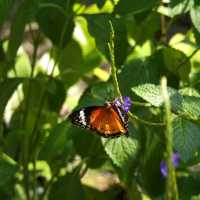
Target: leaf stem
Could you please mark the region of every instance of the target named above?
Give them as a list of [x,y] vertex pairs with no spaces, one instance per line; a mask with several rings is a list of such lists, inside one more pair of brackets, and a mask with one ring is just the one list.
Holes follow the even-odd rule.
[[146,125],[153,126],[165,126],[165,123],[159,122],[152,122],[145,120],[142,119],[137,116],[134,115],[130,112],[128,112],[129,117],[133,120],[135,120]]
[[168,172],[167,180],[166,185],[166,190],[165,199],[168,200],[178,200],[179,198],[177,186],[176,182],[175,169],[172,162],[173,150],[173,136],[172,121],[172,117],[170,100],[167,89],[167,81],[166,77],[163,77],[161,80],[162,96],[163,94],[164,101],[165,113],[166,129],[165,133],[166,145],[166,160]]

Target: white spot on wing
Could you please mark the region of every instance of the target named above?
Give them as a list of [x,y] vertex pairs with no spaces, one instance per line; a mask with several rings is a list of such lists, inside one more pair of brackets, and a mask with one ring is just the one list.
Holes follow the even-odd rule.
[[79,116],[80,120],[80,123],[84,125],[85,127],[87,125],[86,120],[85,114],[84,110],[80,110]]

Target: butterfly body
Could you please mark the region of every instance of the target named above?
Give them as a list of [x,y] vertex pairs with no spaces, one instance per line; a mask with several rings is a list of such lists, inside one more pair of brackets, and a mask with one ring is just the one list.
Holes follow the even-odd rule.
[[78,110],[72,113],[69,117],[71,119],[72,123],[83,128],[86,128],[92,130],[96,132],[100,135],[104,137],[113,137],[123,135],[128,135],[128,118],[127,113],[123,111],[123,109],[119,106],[118,106],[113,103],[107,103],[103,106],[96,106],[86,107]]

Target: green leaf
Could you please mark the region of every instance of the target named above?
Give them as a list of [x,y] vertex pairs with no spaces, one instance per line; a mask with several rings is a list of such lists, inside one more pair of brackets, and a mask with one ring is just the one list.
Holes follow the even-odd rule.
[[65,99],[66,91],[64,87],[64,83],[59,80],[55,79],[52,79],[49,83],[47,90],[47,94],[48,98],[47,99],[49,107],[50,110],[52,111],[59,112],[61,108],[61,106],[62,106]]
[[[74,84],[81,76],[85,71],[83,70],[85,70],[83,66],[83,57],[81,48],[78,43],[74,40],[71,40],[64,49],[61,50],[60,55],[59,61],[58,63],[60,71],[60,75],[65,83],[67,87],[68,87]],[[58,54],[60,53],[58,52],[57,52]]]
[[94,14],[92,15],[87,15],[83,16],[87,19],[88,24],[88,28],[90,33],[95,39],[97,47],[109,60],[110,58],[108,48],[108,43],[110,40],[110,26],[109,22],[111,19],[114,28],[115,34],[115,42],[114,40],[115,46],[115,60],[116,64],[118,67],[122,65],[126,58],[128,51],[128,46],[127,33],[124,21],[120,18],[115,18],[112,16],[108,14]]
[[58,177],[57,181],[53,183],[49,195],[49,200],[59,200],[63,199],[70,200],[70,199],[77,200],[83,200],[85,199],[85,195],[81,184],[80,179],[78,176],[78,173],[67,173],[66,175],[62,177]]
[[121,15],[126,14],[132,13],[136,14],[134,13],[139,13],[144,11],[148,9],[150,9],[154,6],[155,6],[160,2],[157,0],[139,0],[141,1],[135,0],[120,0],[118,4],[116,6],[114,12]]
[[191,161],[193,157],[194,158],[196,153],[199,153],[200,145],[200,136],[199,131],[200,133],[200,127],[194,123],[180,117],[178,117],[173,120],[174,140],[174,149],[178,151],[180,155],[182,160],[185,162]]
[[[47,161],[51,164],[53,164],[56,160],[60,159],[60,160],[64,159],[62,156],[64,156],[63,154],[65,154],[65,157],[70,153],[69,149],[70,149],[72,144],[70,139],[69,130],[69,123],[68,123],[65,121],[61,123],[56,125],[57,126],[53,127],[48,136],[44,144],[43,145],[39,155],[40,159],[46,160]],[[61,157],[63,158],[61,159],[59,158]]]
[[171,8],[170,12],[170,16],[173,17],[177,16],[175,15],[180,15],[185,13],[189,11],[193,6],[194,5],[194,1],[192,0],[172,0],[171,2],[170,0],[169,7]]
[[199,33],[200,31],[200,5],[198,6],[196,6],[192,7],[192,8],[190,12],[191,19],[194,26]]
[[102,138],[102,141],[106,152],[109,156],[115,165],[121,168],[122,168],[129,164],[128,163],[132,162],[136,155],[138,147],[138,141],[134,138],[130,136],[129,137],[125,136],[121,136],[117,138],[110,138],[112,139],[106,138]]
[[[132,91],[136,94],[141,97],[145,100],[151,103],[153,106],[160,107],[163,105],[164,101],[162,94],[161,88],[159,85],[149,84],[143,84],[132,88]],[[172,105],[172,109],[177,110],[178,110],[178,106],[179,107],[182,100],[182,96],[178,93],[178,91],[172,88],[168,87],[168,93],[170,97]]]
[[4,21],[6,18],[8,14],[14,3],[14,0],[3,0],[5,1],[0,1],[0,30],[1,28],[1,27],[4,22]]
[[[145,145],[143,148],[144,153],[141,157],[141,165],[139,169],[142,176],[137,178],[141,178],[142,187],[143,187],[151,197],[154,197],[162,194],[164,190],[164,187],[165,181],[161,175],[160,170],[160,163],[163,158],[164,150],[165,150],[164,145],[161,139],[162,138],[159,138],[157,132],[158,134],[161,130],[161,133],[163,133],[164,129],[155,130],[147,128],[149,129],[146,131],[145,140]],[[155,133],[156,130],[156,135]]]
[[[200,117],[200,99],[199,97],[187,96],[183,96],[176,90],[172,88],[168,87],[168,93],[170,97],[172,109],[172,111],[188,118],[190,118],[194,120],[198,120]],[[137,95],[141,97],[145,100],[152,104],[153,106],[160,107],[163,105],[164,101],[161,90],[160,86],[158,86],[151,84],[144,84],[136,87],[132,88],[132,91]]]
[[[143,62],[140,60],[135,60],[137,59],[133,60],[132,60],[125,64],[123,68],[118,76],[119,84],[123,95],[131,96],[131,89],[129,88],[145,83],[160,83],[158,82],[160,75],[160,73],[157,67],[157,66],[147,62]],[[142,73],[142,77],[141,75]]]
[[79,102],[78,108],[89,106],[100,105],[105,105],[103,104],[107,101],[113,101],[115,97],[113,84],[109,82],[102,82],[94,84],[86,90]]
[[[38,111],[40,107],[40,104],[42,100],[45,88],[46,81],[45,76],[39,77],[38,75],[37,79],[26,79],[28,80],[24,81],[23,88],[24,95],[24,99],[23,103],[24,109],[27,109],[28,111],[25,122],[24,126],[27,132],[27,133],[31,133],[33,131],[35,124],[35,120],[38,114]],[[38,127],[41,127],[42,123],[46,120],[44,116],[44,112],[42,112],[41,115],[40,119],[38,122]],[[27,101],[29,103],[26,105]]]
[[5,154],[1,152],[0,159],[0,190],[5,192],[9,194],[9,192],[11,193],[13,192],[10,192],[14,190],[15,176],[16,173],[18,169],[18,166],[16,164],[10,157]]
[[[14,129],[16,130],[9,131],[6,137],[5,138],[4,147],[4,151],[10,156],[14,159],[16,159],[19,155],[19,150],[23,145],[23,138],[26,132],[22,130],[18,129]],[[11,129],[13,128],[11,127],[10,127]],[[18,123],[19,125],[19,122]]]
[[199,200],[198,195],[200,194],[199,191],[200,179],[200,175],[198,171],[196,172],[190,172],[185,176],[179,177],[177,180],[178,186],[180,197],[181,200],[189,200],[187,199],[194,200]]
[[101,166],[105,161],[108,158],[105,152],[100,139],[100,136],[99,136],[94,132],[87,130],[82,129],[77,127],[72,127],[69,132],[72,134],[73,143],[77,154],[78,154],[84,159],[85,159],[88,166],[88,167],[93,168],[97,168]]
[[187,59],[186,55],[180,51],[172,48],[164,48],[162,52],[163,53],[163,57],[166,68],[175,75],[179,77],[180,79],[184,81],[188,81],[189,77],[190,69],[191,67],[190,62],[185,62]]
[[11,79],[7,79],[4,81],[0,82],[0,92],[1,90],[0,99],[0,103],[1,101],[0,108],[0,120],[2,119],[4,110],[7,103],[9,99],[10,98],[17,87],[22,81],[24,79],[17,78],[13,78]]
[[23,39],[24,32],[25,28],[25,26],[31,19],[35,14],[37,10],[38,6],[38,1],[40,0],[25,0],[20,6],[17,11],[14,18],[13,17],[11,28],[11,33],[8,48],[8,60],[12,63],[15,59],[17,51]]
[[74,26],[72,10],[68,11],[66,15],[66,13],[61,6],[54,4],[56,5],[50,7],[47,3],[47,6],[41,7],[38,12],[37,15],[37,20],[39,24],[40,28],[45,34],[48,38],[50,38],[53,43],[59,47],[65,47],[66,45],[70,40],[72,36]]
[[151,12],[147,11],[147,12],[134,15],[126,17],[125,20],[126,20],[127,28],[129,33],[134,39],[138,45],[143,43],[148,40],[154,40],[155,38],[155,32],[159,31],[160,17],[160,15],[156,12]]

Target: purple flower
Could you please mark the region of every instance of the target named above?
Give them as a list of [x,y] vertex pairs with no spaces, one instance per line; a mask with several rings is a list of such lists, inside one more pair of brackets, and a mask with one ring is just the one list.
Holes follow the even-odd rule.
[[123,98],[123,104],[120,99],[121,98],[116,98],[114,102],[115,105],[120,107],[126,112],[128,112],[130,109],[132,102],[131,104],[131,100],[130,97],[126,96],[121,97]]
[[[166,161],[162,160],[160,163],[160,170],[161,174],[165,177],[168,175],[168,171]],[[176,152],[177,153],[173,153],[172,160],[172,162],[175,168],[178,167],[178,166],[180,162],[180,155]]]

